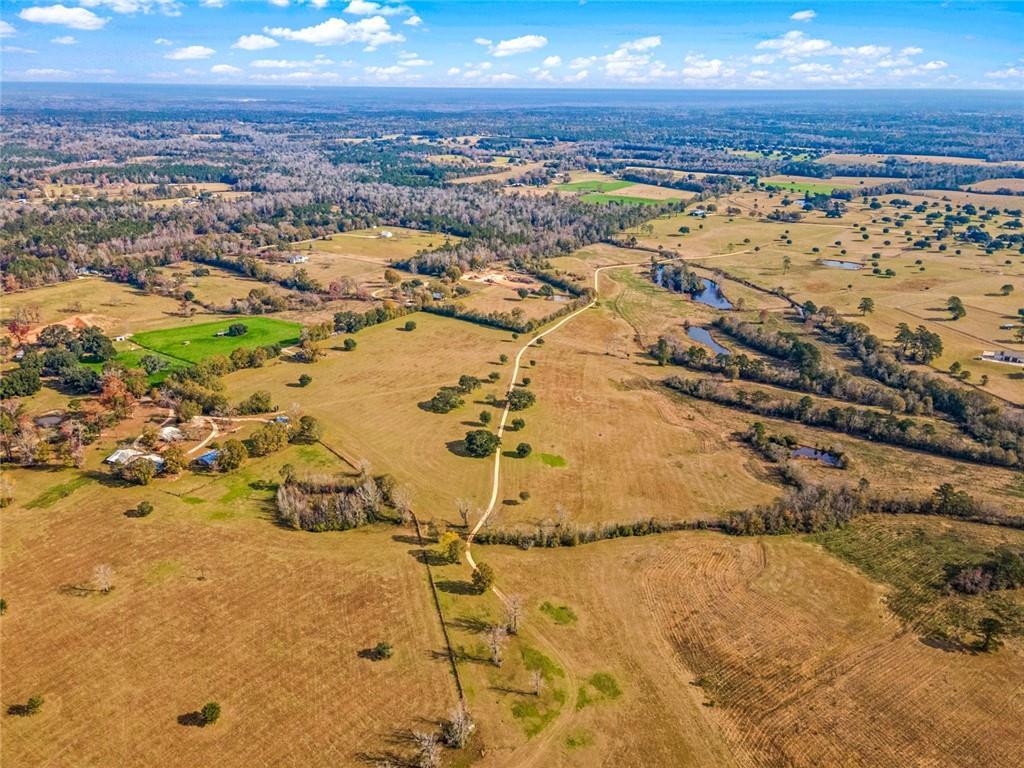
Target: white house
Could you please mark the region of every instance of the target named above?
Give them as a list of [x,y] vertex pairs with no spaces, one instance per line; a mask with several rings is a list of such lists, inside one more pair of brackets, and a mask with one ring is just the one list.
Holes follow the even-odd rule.
[[394,236],[392,232],[385,230],[384,230],[379,233],[379,237],[387,239],[387,238],[391,238]]
[[305,263],[309,261],[309,257],[306,255],[297,254],[292,256],[288,258],[288,263],[292,264],[296,264]]

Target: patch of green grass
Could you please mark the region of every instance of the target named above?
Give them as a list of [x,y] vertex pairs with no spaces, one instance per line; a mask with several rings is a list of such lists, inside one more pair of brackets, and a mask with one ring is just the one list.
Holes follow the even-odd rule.
[[610,192],[632,186],[635,182],[623,181],[612,181],[588,180],[557,185],[556,189],[563,191],[580,191],[604,193],[605,192]]
[[[979,564],[991,558],[995,546],[989,537],[991,529],[969,523],[940,524],[935,521],[909,517],[896,519],[873,515],[860,517],[844,528],[815,535],[810,538],[841,559],[850,563],[874,580],[892,587],[887,602],[892,611],[922,635],[971,642],[982,617],[991,616],[999,617],[1009,634],[1024,635],[1024,601],[1018,590],[999,591],[976,595],[958,593],[947,589],[951,569],[968,564]],[[1019,533],[1007,531],[1004,536],[1014,549],[1024,547],[1024,538]]]
[[654,206],[660,205],[661,201],[645,198],[622,195],[617,195],[594,192],[581,196],[581,200],[590,203],[609,203],[632,204]]
[[[140,360],[147,355],[154,355],[166,362],[166,367],[147,377],[147,384],[151,386],[160,384],[167,376],[173,370],[185,367],[185,363],[181,360],[146,349],[126,349],[118,352],[113,361],[129,369],[138,369],[142,368]],[[87,362],[82,364],[100,373],[105,363],[99,362]]]
[[567,606],[555,606],[550,602],[546,601],[540,606],[540,610],[547,615],[556,623],[562,625],[568,625],[576,622],[577,616],[573,610]]
[[564,467],[567,463],[563,457],[558,455],[545,453],[538,454],[540,459],[546,466],[553,467]]
[[189,496],[180,497],[182,502],[188,504],[193,505],[205,503],[205,499],[199,497]]
[[81,475],[66,482],[52,486],[25,505],[27,509],[39,509],[46,508],[69,496],[75,491],[82,487],[91,483],[93,479],[86,475]]
[[522,721],[524,731],[528,737],[533,737],[542,731],[557,715],[564,703],[565,697],[565,691],[555,688],[549,701],[535,697],[529,700],[518,700],[512,704],[512,716]]
[[145,575],[145,581],[150,584],[154,584],[162,581],[181,572],[181,564],[174,561],[160,561],[153,564],[147,571]]
[[853,187],[848,185],[843,185],[826,182],[771,182],[765,181],[765,185],[777,188],[786,191],[802,193],[809,192],[813,194],[830,194],[837,189],[853,189]]
[[578,689],[575,710],[580,711],[593,702],[593,700],[590,695],[586,686],[582,686]]
[[523,644],[521,650],[521,654],[524,664],[529,671],[540,671],[544,678],[549,682],[556,677],[564,677],[564,670],[551,659],[539,651]]
[[615,699],[621,696],[622,692],[617,682],[611,674],[602,672],[598,672],[591,676],[588,681],[596,689],[605,697],[609,699]]
[[[301,324],[264,317],[238,316],[220,321],[144,332],[134,336],[132,341],[142,347],[185,362],[194,363],[212,355],[229,355],[235,348],[263,346],[273,344],[289,345],[297,342],[301,331]],[[218,336],[217,332],[224,331],[234,323],[246,324],[248,331],[243,336]]]
[[566,736],[565,743],[566,748],[570,750],[590,746],[593,742],[593,738],[589,731],[581,729]]

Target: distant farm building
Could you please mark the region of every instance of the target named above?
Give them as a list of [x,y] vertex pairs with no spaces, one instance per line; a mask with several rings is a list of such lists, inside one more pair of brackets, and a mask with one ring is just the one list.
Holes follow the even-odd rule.
[[299,255],[294,255],[288,258],[288,264],[298,264],[305,263],[309,261],[309,257],[306,255],[297,254]]
[[220,450],[210,450],[199,456],[194,462],[202,467],[211,468],[215,466],[216,462],[220,455]]
[[116,450],[104,459],[104,463],[115,466],[126,466],[137,460],[142,459],[149,461],[154,464],[158,471],[162,470],[165,463],[164,459],[157,454],[148,453],[132,448],[121,448]]
[[379,233],[379,237],[387,239],[387,238],[391,238],[394,236],[392,232],[385,230],[384,230]]
[[160,429],[158,434],[161,441],[168,442],[174,442],[182,440],[184,436],[183,432],[178,428],[173,426],[167,426]]
[[980,360],[1012,365],[1024,366],[1024,353],[1000,350],[998,351],[984,351],[981,355]]

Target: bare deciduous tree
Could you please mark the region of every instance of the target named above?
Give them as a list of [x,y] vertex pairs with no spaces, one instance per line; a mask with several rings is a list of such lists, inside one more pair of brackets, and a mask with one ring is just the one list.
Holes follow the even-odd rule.
[[464,747],[475,728],[475,723],[464,701],[460,700],[456,707],[449,712],[449,720],[444,724],[443,731],[444,741],[451,748],[460,749]]
[[534,670],[531,674],[531,682],[535,696],[540,696],[546,682],[543,673],[539,670]]
[[110,592],[113,587],[114,572],[112,567],[108,564],[100,564],[94,568],[92,581],[96,589],[104,593]]
[[410,490],[405,486],[397,486],[391,492],[391,500],[399,514],[403,525],[407,525],[411,521],[412,515],[411,507],[412,503],[412,495]]
[[489,648],[491,652],[491,659],[495,666],[500,667],[503,659],[502,655],[507,638],[507,631],[504,626],[494,625],[488,629],[486,637]]
[[518,632],[521,621],[523,609],[523,600],[521,596],[517,595],[509,595],[505,603],[507,631],[515,636]]
[[441,747],[435,734],[417,731],[412,735],[417,747],[416,764],[419,768],[436,768],[440,765]]
[[461,498],[456,501],[457,511],[464,527],[468,532],[469,528],[469,522],[471,510],[471,502],[467,499]]

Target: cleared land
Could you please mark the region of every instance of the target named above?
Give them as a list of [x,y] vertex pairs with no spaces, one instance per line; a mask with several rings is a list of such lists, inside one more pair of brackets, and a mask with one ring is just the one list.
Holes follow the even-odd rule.
[[[133,336],[132,341],[139,346],[175,358],[194,363],[212,355],[228,355],[237,347],[252,347],[276,344],[286,345],[298,342],[301,329],[299,324],[263,317],[236,316],[230,320],[144,332]],[[246,333],[236,336],[225,335],[227,330],[233,324],[243,324],[248,329]]]
[[952,156],[941,156],[921,154],[882,154],[832,153],[818,158],[815,162],[832,165],[840,165],[883,164],[887,159],[892,158],[908,162],[965,165],[997,165],[1024,166],[1024,161],[1006,161],[992,163],[984,159]]

